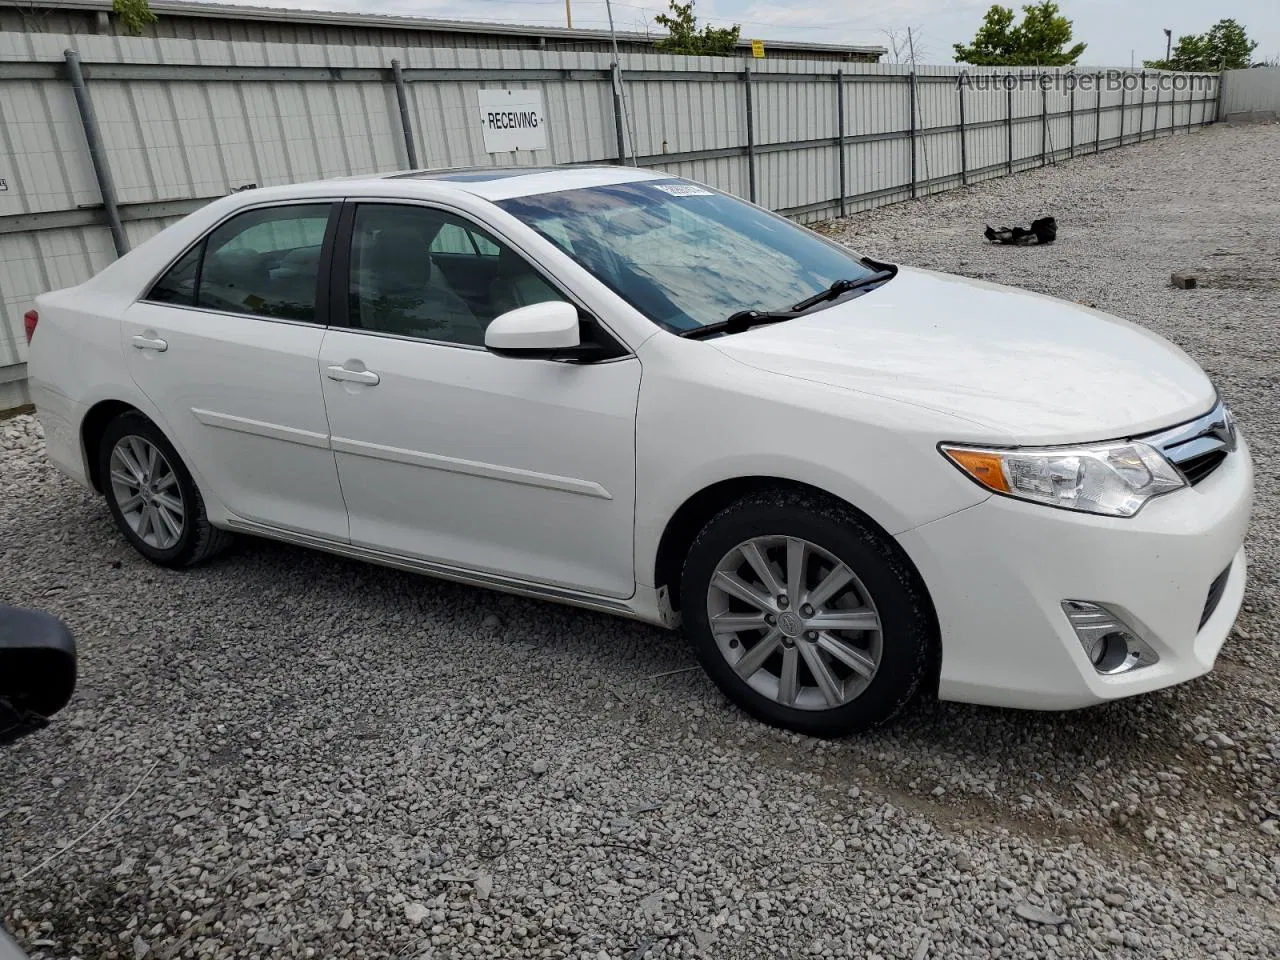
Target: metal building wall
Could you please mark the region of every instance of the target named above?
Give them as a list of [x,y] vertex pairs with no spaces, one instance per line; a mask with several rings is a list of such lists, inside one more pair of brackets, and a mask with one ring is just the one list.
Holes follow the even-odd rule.
[[[613,46],[607,33],[598,29],[544,28],[493,23],[432,21],[419,18],[382,15],[365,16],[313,10],[208,9],[192,3],[177,7],[162,2],[151,4],[159,15],[157,21],[144,27],[141,35],[150,38],[235,41],[240,42],[417,48],[531,49],[564,52],[610,52]],[[133,36],[105,3],[93,8],[54,3],[46,5],[8,0],[0,3],[0,31],[60,34]],[[860,48],[777,42],[769,44],[770,56],[777,58],[861,62],[877,62],[886,51],[879,47]],[[621,53],[653,53],[661,33],[651,37],[624,29],[616,38]],[[746,41],[733,52],[736,58],[751,58],[752,50]]]
[[[402,169],[410,163],[390,63],[399,60],[406,83],[407,120],[419,166],[619,162],[618,130],[608,54],[520,50],[351,47],[0,33],[0,175],[9,186],[0,196],[0,408],[15,397],[26,354],[20,318],[38,292],[82,282],[116,256],[63,56],[69,46],[79,50],[128,244],[136,244],[182,215],[235,188]],[[1014,89],[961,87],[958,67],[921,67],[913,77],[900,65],[633,55],[626,59],[624,148],[645,166],[701,181],[808,222],[946,189],[1119,144],[1122,96],[1125,143],[1178,128],[1215,119],[1212,85],[1176,107],[1166,91],[1157,110],[1153,93],[1076,91],[1076,97],[1023,80]],[[536,86],[543,94],[550,135],[547,150],[500,156],[486,155],[475,113],[479,89]]]
[[1222,113],[1223,119],[1231,119],[1238,116],[1258,115],[1258,119],[1275,119],[1280,116],[1280,68],[1255,68],[1227,71],[1223,78]]

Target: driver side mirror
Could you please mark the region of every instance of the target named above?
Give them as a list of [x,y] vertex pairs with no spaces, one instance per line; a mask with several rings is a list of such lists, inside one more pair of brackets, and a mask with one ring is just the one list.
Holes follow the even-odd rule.
[[76,645],[69,628],[55,617],[36,611],[0,606],[0,746],[45,727],[49,717],[67,705],[74,690],[76,681]]

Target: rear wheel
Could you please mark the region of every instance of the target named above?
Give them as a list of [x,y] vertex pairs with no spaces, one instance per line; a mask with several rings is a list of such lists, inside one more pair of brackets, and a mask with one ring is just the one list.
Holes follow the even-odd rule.
[[119,530],[137,551],[156,564],[168,567],[184,567],[200,563],[221,551],[231,541],[231,535],[213,527],[208,520],[202,498],[190,474],[173,447],[154,424],[139,412],[131,411],[117,416],[105,429],[99,451],[99,473],[109,508]]
[[889,720],[910,701],[927,677],[937,642],[932,613],[922,587],[899,547],[847,506],[815,494],[781,489],[746,497],[711,519],[689,551],[681,584],[681,606],[686,630],[705,668],[724,693],[751,714],[771,724],[818,735],[836,735],[871,729]]

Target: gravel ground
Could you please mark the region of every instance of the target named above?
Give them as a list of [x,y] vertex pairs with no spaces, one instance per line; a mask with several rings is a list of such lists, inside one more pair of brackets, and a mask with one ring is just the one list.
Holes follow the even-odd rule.
[[[1015,284],[1090,303],[1146,324],[1182,345],[1211,372],[1237,410],[1258,462],[1250,589],[1239,628],[1209,678],[1144,698],[1068,714],[1032,714],[936,703],[875,736],[828,743],[767,729],[732,710],[698,671],[680,638],[637,624],[401,574],[266,542],[248,542],[207,568],[179,574],[148,566],[113,531],[104,504],[56,476],[44,458],[38,425],[28,416],[0,423],[0,599],[50,609],[71,622],[82,642],[82,687],[52,729],[0,754],[0,899],[6,924],[36,957],[542,957],[595,959],[819,957],[1232,958],[1280,956],[1280,723],[1277,719],[1280,363],[1280,127],[1212,128],[861,215],[829,229],[869,254]],[[1022,223],[1047,212],[1059,218],[1059,243],[1043,249],[996,248],[981,240],[983,223]],[[1171,270],[1199,271],[1200,290],[1171,290]]]

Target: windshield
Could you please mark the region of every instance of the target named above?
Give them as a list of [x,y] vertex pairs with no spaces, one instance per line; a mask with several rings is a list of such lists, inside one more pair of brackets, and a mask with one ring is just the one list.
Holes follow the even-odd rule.
[[714,324],[742,310],[779,311],[826,289],[837,280],[858,280],[875,272],[853,254],[780,217],[688,181],[665,179],[602,186],[503,200],[497,204],[549,239],[643,314],[676,333]]

